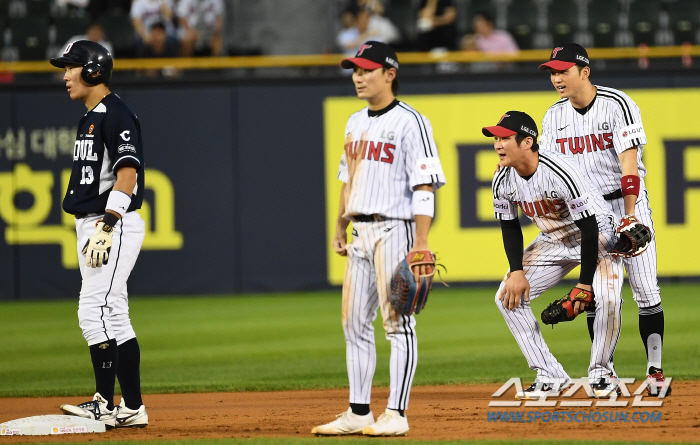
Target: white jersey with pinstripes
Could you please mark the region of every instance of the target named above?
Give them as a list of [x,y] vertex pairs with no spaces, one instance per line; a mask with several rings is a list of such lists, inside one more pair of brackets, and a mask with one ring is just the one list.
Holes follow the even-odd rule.
[[553,241],[578,242],[578,237],[572,235],[580,231],[574,221],[593,215],[600,221],[604,218],[613,218],[610,207],[606,204],[599,192],[592,189],[579,173],[577,167],[571,158],[560,153],[552,152],[540,153],[538,166],[534,174],[528,179],[523,178],[511,167],[502,168],[494,177],[492,185],[495,217],[501,220],[512,220],[518,218],[518,207],[534,222],[542,232],[550,237]]
[[[628,95],[621,91],[596,85],[597,91],[594,101],[583,114],[576,110],[568,99],[561,99],[549,108],[542,121],[542,132],[539,143],[541,151],[555,151],[573,156],[586,171],[590,179],[603,195],[620,190],[622,171],[618,153],[637,146],[639,177],[643,179],[647,172],[642,161],[643,147],[647,142],[642,123],[641,114],[638,106]],[[643,180],[641,186],[643,191],[644,187]]]
[[367,107],[351,115],[346,126],[344,151],[337,178],[346,183],[345,217],[361,214],[367,215],[376,214],[392,219],[412,220],[412,196],[413,188],[422,184],[432,184],[435,191],[445,184],[445,180],[429,120],[404,102],[395,101],[388,111],[374,117]]

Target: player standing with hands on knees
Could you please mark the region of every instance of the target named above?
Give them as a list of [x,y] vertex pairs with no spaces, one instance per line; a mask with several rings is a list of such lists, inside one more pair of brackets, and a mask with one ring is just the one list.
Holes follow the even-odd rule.
[[[406,413],[417,361],[416,321],[414,315],[406,316],[395,311],[389,301],[391,277],[409,252],[429,250],[428,235],[434,212],[434,193],[445,181],[429,121],[408,105],[396,99],[398,62],[395,52],[386,44],[369,40],[360,47],[355,57],[342,60],[341,67],[354,70],[352,77],[358,98],[368,101],[367,107],[351,115],[346,126],[344,152],[341,159],[338,177],[343,183],[336,229],[332,244],[337,253],[348,257],[343,285],[342,320],[346,342],[346,357],[350,390],[350,408],[333,422],[313,428],[312,433],[320,435],[364,434],[374,436],[405,435],[409,429]],[[373,323],[378,307],[382,314],[387,339],[391,342],[390,375],[390,393],[387,410],[375,421],[370,408],[371,388],[376,365],[376,353]],[[347,226],[353,221],[352,242],[347,243]],[[416,276],[425,273],[424,266],[422,272],[415,265],[412,270]]]
[[[536,123],[528,114],[517,111],[507,111],[496,126],[482,128],[483,135],[494,138],[494,147],[500,159],[492,185],[495,216],[500,220],[504,245],[510,268],[496,293],[495,302],[527,360],[530,368],[538,373],[534,383],[527,389],[515,394],[518,399],[537,399],[544,395],[553,395],[569,385],[572,380],[549,350],[529,302],[555,285],[580,263],[581,268],[578,285],[565,297],[573,316],[595,304],[595,326],[603,335],[597,336],[592,346],[588,373],[589,383],[596,397],[609,397],[620,391],[612,361],[621,328],[622,261],[606,252],[615,244],[614,218],[599,192],[592,189],[578,172],[578,167],[569,157],[560,153],[542,153],[538,151]],[[518,217],[518,207],[542,231],[524,251],[523,237]]]
[[[642,160],[642,151],[647,142],[639,108],[627,94],[615,89],[594,85],[590,81],[590,62],[586,50],[578,44],[567,43],[553,49],[550,60],[538,68],[543,71],[548,70],[553,86],[562,98],[549,108],[542,122],[542,150],[562,152],[571,156],[591,182],[611,205],[619,224],[617,231],[639,236],[648,240],[633,245],[621,255],[639,310],[639,330],[647,355],[648,395],[660,395],[665,382],[661,365],[664,328],[664,316],[657,276],[657,264],[656,247],[648,193],[643,180],[647,172]],[[588,322],[590,338],[604,334],[595,330],[590,313]],[[670,395],[670,386],[665,394]]]
[[[135,263],[145,236],[145,223],[135,210],[142,206],[144,186],[142,139],[138,120],[121,99],[110,91],[107,85],[111,78],[113,65],[111,54],[98,43],[81,40],[69,44],[61,57],[51,59],[51,64],[64,70],[64,79],[71,99],[83,101],[88,111],[79,122],[74,149],[73,164],[69,185],[63,203],[63,210],[75,216],[82,283],[78,312],[79,324],[89,347],[96,383],[96,391],[93,400],[76,406],[64,404],[60,409],[67,414],[102,421],[108,429],[116,427],[145,427],[149,422],[141,397],[140,378],[140,349],[129,317],[127,280]],[[114,406],[115,377],[119,379],[122,395],[121,405]]]

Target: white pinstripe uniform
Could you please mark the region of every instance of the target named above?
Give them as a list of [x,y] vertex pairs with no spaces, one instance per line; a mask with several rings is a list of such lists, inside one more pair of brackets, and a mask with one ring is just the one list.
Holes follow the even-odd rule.
[[[492,185],[495,216],[501,220],[512,220],[518,218],[518,206],[542,231],[525,250],[523,256],[523,270],[530,285],[530,300],[534,299],[556,284],[581,262],[581,233],[574,221],[594,214],[599,227],[599,261],[592,285],[596,304],[595,315],[595,329],[603,333],[592,344],[588,376],[592,383],[615,374],[612,358],[619,337],[621,322],[621,308],[622,266],[620,260],[612,258],[607,252],[615,242],[615,224],[611,210],[600,194],[589,186],[578,173],[576,164],[567,156],[552,152],[539,154],[539,164],[533,176],[528,179],[523,178],[511,167],[502,168],[495,176]],[[548,349],[528,301],[521,300],[521,306],[511,311],[504,307],[499,297],[505,285],[505,278],[497,292],[495,301],[526,358],[531,369],[537,371],[537,378],[545,382],[564,382],[570,378],[562,366]]]
[[353,221],[352,242],[347,245],[348,256],[343,287],[342,319],[346,342],[346,355],[350,389],[350,403],[369,404],[373,377],[376,365],[376,356],[373,321],[376,317],[377,307],[381,309],[387,340],[391,341],[389,409],[406,410],[417,363],[417,342],[414,316],[407,317],[396,313],[389,302],[391,277],[399,264],[411,249],[415,234],[415,225],[412,209],[413,188],[422,184],[432,184],[434,192],[445,183],[429,120],[403,102],[395,101],[379,114],[365,108],[351,115],[346,127],[345,150],[341,160],[338,176],[346,185],[344,218],[353,219],[353,215],[374,215],[369,222]]
[[[596,86],[597,92],[594,102],[583,115],[576,110],[567,99],[561,99],[549,108],[542,121],[541,150],[552,150],[571,155],[584,170],[592,184],[604,195],[620,190],[622,174],[618,153],[637,146],[638,170],[640,181],[640,191],[635,208],[635,217],[654,232],[648,193],[644,181],[646,170],[642,161],[643,146],[647,143],[638,106],[626,93],[610,88]],[[660,292],[657,277],[657,260],[655,236],[644,253],[636,257],[623,259],[635,300],[640,308],[640,314],[644,314],[644,308],[655,306],[651,313],[662,312]],[[625,214],[624,199],[620,197],[610,201],[618,222]]]

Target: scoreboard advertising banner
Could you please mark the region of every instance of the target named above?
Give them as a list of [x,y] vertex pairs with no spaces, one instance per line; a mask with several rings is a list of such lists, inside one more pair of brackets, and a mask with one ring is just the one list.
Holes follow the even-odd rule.
[[[447,184],[436,193],[436,213],[429,239],[431,248],[448,268],[447,280],[455,282],[497,281],[503,278],[508,266],[502,243],[500,226],[493,214],[491,183],[498,158],[493,149],[493,139],[483,137],[481,127],[494,125],[507,110],[525,111],[535,119],[539,127],[545,112],[559,97],[553,92],[529,92],[525,93],[501,93],[399,96],[431,121]],[[695,117],[688,113],[689,105],[700,102],[700,89],[625,90],[639,106],[648,143],[644,148],[643,160],[648,172],[645,178],[653,213],[658,253],[658,272],[661,277],[700,277],[700,261],[688,257],[688,252],[700,252],[700,164],[700,127],[694,124]],[[328,279],[332,285],[342,284],[346,259],[335,254],[331,247],[342,183],[337,179],[338,166],[343,152],[345,126],[349,115],[365,106],[364,102],[354,98],[326,98],[324,105]],[[521,217],[526,246],[539,231],[527,220]],[[609,129],[601,128],[600,132],[604,139]]]

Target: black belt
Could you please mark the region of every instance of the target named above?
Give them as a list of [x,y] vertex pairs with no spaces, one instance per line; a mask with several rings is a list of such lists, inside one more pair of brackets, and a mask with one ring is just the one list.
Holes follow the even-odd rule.
[[80,213],[78,214],[74,214],[75,219],[83,219],[89,217],[99,216],[103,216],[105,214],[103,213]]
[[80,213],[78,214],[74,214],[75,219],[83,219],[89,217],[103,215],[100,213]]
[[373,214],[369,215],[360,214],[358,215],[352,215],[351,217],[353,221],[367,223],[367,222],[384,221],[386,218],[381,215],[377,214]]
[[604,200],[609,201],[623,197],[622,191],[619,189],[615,191],[607,194],[603,196]]

